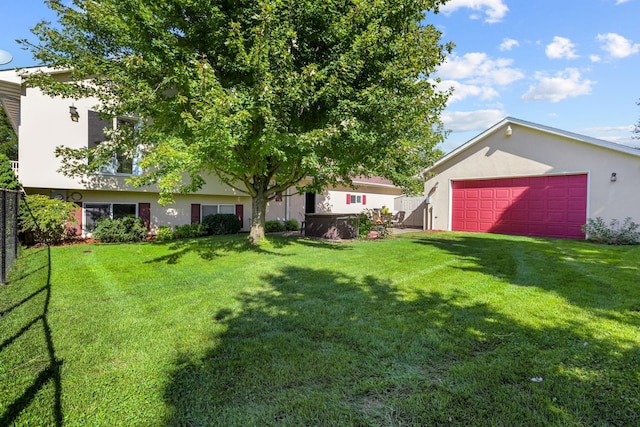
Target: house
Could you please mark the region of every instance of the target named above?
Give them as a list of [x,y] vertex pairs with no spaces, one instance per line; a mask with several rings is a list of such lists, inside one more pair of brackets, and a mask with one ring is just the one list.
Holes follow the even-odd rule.
[[448,154],[424,171],[426,200],[428,204],[427,229],[480,232],[567,238],[585,238],[580,228],[590,218],[602,217],[607,223],[613,219],[623,220],[628,217],[640,223],[640,198],[637,193],[640,182],[640,150],[514,118],[508,117]]
[[[85,234],[91,231],[98,219],[107,216],[116,218],[131,215],[143,218],[152,233],[160,225],[176,226],[201,221],[204,216],[217,213],[229,213],[237,215],[245,232],[250,229],[251,197],[222,183],[213,176],[205,178],[206,186],[193,194],[175,194],[175,204],[163,206],[158,203],[159,195],[157,186],[136,188],[127,183],[127,178],[144,173],[137,163],[138,159],[116,156],[111,163],[104,165],[98,173],[78,178],[71,178],[60,173],[61,160],[55,156],[55,147],[62,146],[74,148],[90,147],[105,140],[104,128],[135,125],[134,120],[124,117],[105,123],[94,110],[98,100],[91,99],[70,100],[46,95],[38,88],[25,87],[19,70],[0,70],[0,100],[18,136],[19,144],[19,162],[14,163],[18,177],[27,194],[38,193],[74,202],[81,208],[77,212],[79,231]],[[359,212],[366,207],[393,206],[393,200],[403,192],[388,181],[375,178],[355,178],[356,189],[336,187],[319,194],[296,194],[295,188],[290,189],[270,203],[267,208],[267,220],[284,220],[292,218],[302,223],[305,212]],[[24,71],[45,70],[64,82],[68,77],[68,72],[35,67]]]

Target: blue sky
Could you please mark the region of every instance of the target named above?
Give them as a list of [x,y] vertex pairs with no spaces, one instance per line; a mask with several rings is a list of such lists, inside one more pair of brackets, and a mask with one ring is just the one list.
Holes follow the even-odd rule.
[[627,145],[640,146],[640,140],[633,139],[634,125],[640,117],[640,106],[635,104],[640,98],[640,0],[450,0],[437,16],[428,16],[427,22],[433,23],[443,34],[443,41],[453,41],[456,45],[455,50],[438,72],[444,86],[456,88],[443,117],[446,127],[452,131],[442,149],[447,152],[477,135],[506,116],[517,118]]
[[[640,98],[640,0],[450,0],[438,15],[428,15],[427,20],[443,32],[443,42],[453,41],[456,45],[453,53],[437,72],[445,87],[456,88],[443,117],[446,126],[451,132],[441,148],[448,152],[508,116],[517,118],[627,145],[640,146],[640,140],[633,139],[634,124],[640,119],[640,106],[635,104]],[[39,0],[6,1],[0,8],[0,49],[10,52],[14,58],[10,64],[0,65],[0,69],[36,65],[28,52],[22,51],[14,39],[33,38],[29,30],[42,19],[55,20],[54,14]]]

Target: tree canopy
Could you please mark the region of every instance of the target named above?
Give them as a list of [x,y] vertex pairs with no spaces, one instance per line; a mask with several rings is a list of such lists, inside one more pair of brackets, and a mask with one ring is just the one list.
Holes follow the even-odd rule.
[[[256,243],[263,236],[266,203],[278,193],[309,178],[308,191],[319,191],[330,184],[349,183],[356,176],[380,175],[407,189],[417,187],[419,171],[433,161],[433,149],[445,137],[440,117],[449,93],[438,91],[430,76],[453,45],[441,43],[441,32],[425,22],[427,12],[435,12],[447,0],[305,0],[295,1],[273,0],[228,1],[220,0],[73,0],[71,7],[58,0],[47,2],[58,14],[59,24],[40,23],[32,30],[40,42],[22,41],[32,50],[34,57],[50,67],[71,70],[71,82],[62,83],[44,74],[31,76],[27,83],[41,87],[46,93],[74,98],[93,96],[100,100],[102,113],[109,116],[135,116],[142,122],[132,139],[130,131],[114,132],[111,144],[100,144],[88,166],[95,168],[116,150],[126,153],[141,149],[145,174],[134,179],[135,185],[159,184],[161,202],[171,202],[174,193],[197,191],[209,174],[253,197],[251,240]],[[88,150],[59,149],[65,160],[65,174],[87,173]]]

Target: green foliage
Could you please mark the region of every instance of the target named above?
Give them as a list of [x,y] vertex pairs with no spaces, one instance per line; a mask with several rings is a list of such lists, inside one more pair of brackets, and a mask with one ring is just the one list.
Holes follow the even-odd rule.
[[601,217],[587,219],[587,223],[582,226],[582,230],[587,236],[589,240],[610,245],[631,245],[640,243],[640,225],[632,221],[630,217],[627,217],[622,224],[616,219],[611,220],[608,226]]
[[300,227],[300,226],[297,220],[293,219],[289,219],[284,222],[284,226],[286,231],[299,231]]
[[121,218],[103,218],[98,221],[95,229],[92,234],[94,238],[104,243],[128,243],[142,241],[147,237],[148,232],[143,220],[141,218],[129,217]]
[[177,225],[174,230],[173,235],[175,239],[190,238],[194,238],[204,236],[207,234],[207,228],[203,224],[197,223],[192,223],[194,224]]
[[171,227],[169,226],[159,226],[156,231],[156,240],[161,241],[165,241],[174,239],[174,233]]
[[[311,180],[304,190],[317,192],[331,184],[351,184],[354,175],[380,175],[409,190],[420,188],[419,172],[434,161],[433,148],[445,138],[440,117],[450,92],[440,92],[430,77],[453,46],[441,42],[441,32],[427,22],[427,13],[438,9],[446,0],[330,2],[323,0],[275,2],[235,2],[217,1],[175,2],[104,0],[95,2],[79,1],[70,6],[55,0],[47,3],[59,15],[59,23],[40,23],[32,31],[38,38],[37,44],[22,41],[41,63],[59,69],[70,69],[70,82],[37,73],[28,77],[28,84],[39,86],[48,94],[78,98],[95,96],[109,117],[136,113],[144,122],[135,135],[113,134],[110,144],[101,144],[97,149],[104,156],[133,151],[138,144],[146,147],[140,164],[147,174],[132,179],[136,185],[159,184],[162,203],[171,201],[175,193],[197,191],[204,183],[205,171],[251,195],[254,206],[251,240],[258,241],[268,200],[307,177]],[[61,147],[57,153],[64,157],[62,172],[78,176],[100,162],[87,163],[88,150]]]
[[18,142],[17,137],[5,112],[0,103],[0,155],[4,155],[13,160],[18,160]]
[[371,217],[367,212],[362,212],[364,213],[359,214],[358,225],[358,235],[360,239],[365,239],[372,230],[374,223]]
[[389,220],[387,220],[390,216],[390,211],[385,207],[387,213],[383,215],[382,221],[380,223],[380,218],[376,216],[373,210],[367,209],[363,210],[359,215],[358,232],[359,238],[364,239],[368,237],[369,233],[376,232],[378,238],[385,238],[391,235],[392,228]]
[[11,160],[4,154],[0,153],[0,188],[8,189],[13,190],[19,190],[21,187],[11,167]]
[[35,241],[39,243],[58,244],[70,237],[70,227],[78,222],[73,214],[79,207],[72,203],[50,198],[44,195],[35,194],[26,196],[20,205],[19,214],[20,231],[24,233],[31,233],[34,237]]
[[273,221],[266,221],[265,224],[265,232],[268,233],[281,232],[285,231],[285,225],[279,221],[275,220],[271,220]]
[[233,214],[214,214],[212,215],[208,215],[203,218],[202,223],[206,228],[208,235],[216,235],[235,234],[239,232],[242,226],[237,216]]

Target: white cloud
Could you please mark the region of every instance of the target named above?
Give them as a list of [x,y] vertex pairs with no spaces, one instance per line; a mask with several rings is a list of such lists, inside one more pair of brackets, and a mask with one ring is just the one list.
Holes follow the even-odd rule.
[[630,40],[624,37],[614,33],[609,33],[605,34],[597,34],[597,40],[603,44],[602,49],[615,58],[624,58],[640,52],[640,44],[635,44]]
[[452,94],[448,100],[448,104],[463,100],[469,97],[479,97],[481,100],[486,101],[499,97],[499,93],[493,88],[489,86],[468,85],[454,80],[443,80],[438,85],[438,89],[443,91],[452,88],[454,89]]
[[447,112],[442,114],[441,118],[445,127],[453,132],[483,131],[502,120],[505,116],[504,112],[500,110],[475,110],[477,111],[463,112]]
[[537,73],[535,78],[538,80],[538,84],[530,87],[528,91],[521,97],[525,101],[548,101],[554,103],[567,98],[590,94],[592,86],[595,82],[583,78],[578,70],[573,68],[569,68],[559,72],[554,76],[549,76],[544,73]]
[[552,43],[548,44],[546,48],[546,55],[551,59],[575,59],[579,57],[575,52],[575,46],[570,39],[562,37],[555,36]]
[[[509,10],[504,0],[451,0],[439,9],[447,15],[461,8],[468,8],[477,11],[483,11],[486,16],[485,22],[490,23],[496,23],[501,21]],[[470,16],[473,19],[478,19],[476,14]]]
[[464,79],[470,80],[466,83],[490,85],[492,84],[503,85],[507,85],[513,82],[524,78],[524,74],[520,70],[510,67],[514,60],[501,58],[493,60],[484,53],[479,53],[468,53],[461,57],[454,55],[446,59],[439,69],[438,73],[442,78],[459,80]]
[[597,63],[597,62],[601,62],[602,58],[598,55],[593,54],[589,56],[589,58],[592,62]]
[[509,51],[514,47],[518,47],[520,43],[516,40],[508,38],[505,38],[499,47],[500,51]]
[[616,5],[619,5],[627,2],[631,0],[617,0],[616,3]]

